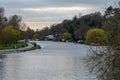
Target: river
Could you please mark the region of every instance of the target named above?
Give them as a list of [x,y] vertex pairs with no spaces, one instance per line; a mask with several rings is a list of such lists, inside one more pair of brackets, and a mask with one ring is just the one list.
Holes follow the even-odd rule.
[[89,74],[88,71],[88,70],[83,61],[83,58],[86,56],[87,52],[87,46],[82,44],[70,43],[58,42],[40,41],[36,41],[37,44],[41,45],[42,49],[38,49],[36,50],[19,53],[15,53],[5,54],[1,57],[0,62],[0,80],[96,80],[93,75]]

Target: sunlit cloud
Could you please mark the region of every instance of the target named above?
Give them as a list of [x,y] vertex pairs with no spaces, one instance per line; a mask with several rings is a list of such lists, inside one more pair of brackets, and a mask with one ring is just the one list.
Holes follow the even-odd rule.
[[47,12],[52,11],[79,11],[86,10],[91,8],[93,7],[78,7],[74,6],[76,7],[55,7],[41,8],[22,8],[23,11],[33,11],[38,12],[49,11]]
[[[51,25],[49,24],[54,24],[56,22],[48,22],[50,21],[42,22],[35,22],[31,21],[33,22],[25,22],[29,28],[30,26],[31,28],[35,30],[35,29],[39,29],[40,30],[44,28],[45,27],[49,27]],[[33,27],[31,27],[31,26],[32,26]]]

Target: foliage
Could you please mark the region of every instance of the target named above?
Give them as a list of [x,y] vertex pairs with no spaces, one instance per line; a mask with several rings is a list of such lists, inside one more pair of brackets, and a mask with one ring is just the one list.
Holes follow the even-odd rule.
[[116,48],[120,46],[120,14],[116,14],[118,15],[113,15],[115,16],[108,18],[110,19],[106,19],[106,21],[104,23],[104,28],[107,33],[108,43],[109,46]]
[[[46,37],[44,36],[50,35],[48,34],[53,34],[53,35],[57,34],[60,35],[55,38],[59,38],[63,36],[61,35],[65,33],[65,32],[69,32],[72,36],[73,40],[76,41],[79,39],[85,40],[85,36],[88,30],[89,29],[93,28],[97,26],[97,27],[101,28],[102,24],[103,20],[104,22],[104,18],[103,14],[102,16],[100,12],[96,12],[94,13],[93,13],[86,15],[78,17],[78,16],[73,17],[73,19],[71,20],[65,19],[67,20],[62,20],[64,21],[58,24],[51,25],[50,28],[45,28],[40,31],[39,32],[39,36],[42,36],[42,39]],[[58,40],[60,39],[55,39]]]
[[34,39],[38,39],[39,37],[39,35],[38,34],[34,34],[33,37]]
[[86,37],[87,32],[89,29],[89,28],[85,23],[81,23],[80,26],[82,26],[78,28],[74,33],[74,38],[77,40],[85,40],[85,35]]
[[[50,34],[49,28],[47,27],[44,28],[40,31],[36,33],[39,34],[39,39],[44,40],[45,40],[45,37]],[[54,29],[52,33],[54,34]]]
[[28,45],[24,42],[16,42],[18,43],[13,43],[8,46],[7,46],[0,44],[0,50],[10,49],[14,49],[13,48],[16,44],[17,48],[19,48],[24,47]]
[[9,26],[5,27],[2,31],[0,35],[1,38],[0,39],[1,44],[3,44],[8,45],[12,43],[16,43],[20,38],[21,33],[17,30],[12,27],[14,26]]
[[72,38],[72,35],[69,33],[64,33],[63,36],[64,39],[68,40]]
[[23,17],[16,15],[14,15],[10,17],[8,21],[8,25],[12,25],[15,29],[19,30],[20,29],[20,25],[22,18]]
[[104,24],[104,29],[106,33],[106,35],[107,41],[106,46],[96,46],[95,49],[91,49],[90,47],[90,54],[93,54],[89,56],[87,60],[89,66],[91,71],[97,75],[98,80],[120,80],[120,3],[118,7],[113,7],[111,6],[106,9],[105,13],[104,17],[105,15],[105,20],[103,26]]
[[35,32],[34,30],[28,27],[26,31],[23,31],[22,35],[23,33],[23,38],[26,39],[32,39]]
[[105,31],[103,29],[95,28],[93,29],[91,29],[87,32],[86,41],[87,44],[95,43],[96,44],[100,44],[104,42],[105,40]]

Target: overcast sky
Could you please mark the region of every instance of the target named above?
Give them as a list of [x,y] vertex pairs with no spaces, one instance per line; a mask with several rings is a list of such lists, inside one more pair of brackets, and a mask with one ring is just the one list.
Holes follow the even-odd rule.
[[4,7],[5,9],[5,16],[10,16],[15,14],[20,15],[23,17],[23,22],[24,22],[32,28],[36,29],[37,28],[41,29],[41,28],[52,25],[53,24],[59,23],[63,21],[65,19],[71,19],[74,15],[78,15],[80,12],[82,15],[86,14],[90,14],[88,13],[99,11],[103,12],[106,7],[110,5],[113,5],[115,1],[116,2],[119,0],[0,0],[0,7]]

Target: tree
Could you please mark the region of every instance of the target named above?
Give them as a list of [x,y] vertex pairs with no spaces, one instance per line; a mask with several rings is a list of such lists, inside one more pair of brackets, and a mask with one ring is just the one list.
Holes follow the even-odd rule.
[[14,15],[10,17],[8,23],[8,25],[13,25],[14,28],[18,30],[20,29],[20,25],[22,18],[23,17],[16,15]]
[[28,27],[26,31],[24,33],[24,38],[27,39],[32,39],[35,32],[34,30]]
[[3,27],[3,23],[4,13],[4,8],[0,8],[0,27]]
[[114,12],[113,8],[114,7],[110,6],[106,9],[105,14],[105,18],[109,18],[109,17],[113,16]]
[[34,39],[38,39],[39,37],[39,35],[38,34],[34,34],[33,37]]
[[79,28],[74,32],[75,38],[77,40],[85,40],[85,36],[89,28],[85,23],[81,23]]
[[8,45],[12,43],[16,43],[20,38],[21,33],[17,30],[12,27],[14,26],[9,26],[5,27],[2,31],[0,35],[0,43],[6,45]]
[[[46,27],[44,28],[39,32],[39,35],[40,37],[39,38],[40,40],[45,40],[46,36],[50,34],[50,31],[48,27]],[[52,30],[53,30],[53,29]],[[54,32],[54,31],[53,31]]]
[[104,17],[105,15],[104,29],[106,33],[107,43],[106,41],[106,46],[96,46],[95,50],[94,48],[90,48],[90,53],[88,59],[86,59],[87,61],[91,71],[97,75],[98,80],[120,80],[120,3],[119,6],[114,8],[114,7],[111,6],[106,9],[105,13]]
[[105,41],[105,31],[103,29],[95,28],[93,29],[91,29],[87,32],[86,41],[87,44],[95,43],[96,44],[100,44]]
[[105,20],[104,25],[104,30],[106,31],[107,35],[106,37],[108,38],[108,45],[112,47],[116,48],[120,46],[120,13],[119,15],[120,11],[120,8],[113,8],[114,12],[115,11],[113,15],[113,16],[110,17]]
[[68,40],[72,38],[72,35],[69,33],[64,33],[63,36],[64,39]]

